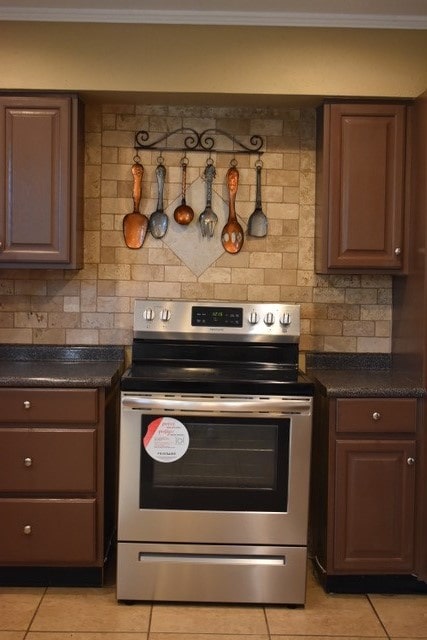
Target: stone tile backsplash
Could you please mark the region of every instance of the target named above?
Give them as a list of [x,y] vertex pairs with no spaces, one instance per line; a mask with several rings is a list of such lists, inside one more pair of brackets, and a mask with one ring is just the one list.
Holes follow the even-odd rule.
[[[116,104],[112,105],[86,105],[86,144],[84,234],[84,269],[72,272],[57,270],[0,270],[0,343],[67,344],[110,344],[129,345],[132,340],[132,313],[134,299],[150,297],[229,301],[281,301],[301,304],[302,324],[301,351],[375,352],[389,353],[391,346],[391,276],[318,276],[314,272],[315,114],[313,109],[265,109]],[[173,219],[173,212],[181,197],[181,152],[163,152],[167,172],[164,196],[165,209],[169,216],[169,231],[161,241],[148,234],[142,248],[135,251],[126,247],[122,232],[123,216],[133,209],[131,167],[135,154],[133,146],[135,130],[146,129],[154,138],[183,126],[196,129],[219,128],[237,136],[262,135],[266,140],[266,150],[262,157],[262,202],[269,221],[269,232],[266,238],[245,237],[243,249],[235,255],[225,253],[220,242],[220,233],[228,213],[225,177],[232,155],[212,154],[216,169],[212,206],[220,218],[213,239],[202,238],[197,220],[205,202],[205,184],[202,178],[207,157],[205,153],[188,153],[187,202],[195,209],[195,218],[189,227],[180,227]],[[255,206],[255,156],[236,155],[240,177],[236,203],[238,218],[244,229]],[[144,167],[141,212],[149,216],[157,206],[157,186],[155,174],[159,152],[143,150],[138,154]]]

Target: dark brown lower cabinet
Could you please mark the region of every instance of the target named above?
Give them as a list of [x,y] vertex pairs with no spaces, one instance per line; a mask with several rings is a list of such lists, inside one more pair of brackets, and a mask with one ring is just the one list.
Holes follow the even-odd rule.
[[117,501],[117,477],[118,401],[119,393],[117,386],[113,388],[0,388],[0,519],[0,585],[101,585],[108,556],[114,544]]
[[416,459],[416,437],[418,402],[416,398],[328,398],[320,394],[316,399],[317,407],[315,414],[313,438],[310,539],[311,552],[319,572],[327,584],[335,584],[346,577],[409,576],[413,573],[415,560],[415,511],[417,472]]
[[336,444],[335,480],[335,505],[333,566],[335,570],[365,573],[373,573],[411,571],[413,565],[414,509],[415,487],[415,441],[385,440],[338,440]]

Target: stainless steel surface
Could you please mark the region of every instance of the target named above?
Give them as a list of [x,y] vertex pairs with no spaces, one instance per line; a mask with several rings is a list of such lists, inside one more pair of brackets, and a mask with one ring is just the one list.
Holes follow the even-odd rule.
[[199,217],[199,222],[202,236],[210,238],[213,237],[215,228],[218,221],[218,217],[212,209],[212,184],[216,174],[216,171],[213,163],[208,161],[207,165],[204,172],[204,176],[206,183],[206,205],[204,210]]
[[[306,583],[308,506],[313,399],[310,385],[297,372],[300,314],[300,306],[276,303],[200,302],[157,300],[137,300],[134,309],[133,386],[124,375],[121,395],[117,569],[117,596],[119,600],[179,601],[290,604],[304,604]],[[156,451],[152,456],[147,444],[157,429],[168,422],[191,434],[189,449],[182,452],[182,464],[160,462]],[[188,377],[197,387],[182,385]],[[217,387],[212,375],[221,381]]]
[[[182,338],[215,341],[236,340],[248,342],[299,342],[300,334],[300,306],[280,303],[256,303],[240,302],[236,303],[224,302],[194,302],[170,300],[137,299],[134,305],[134,337],[158,336],[162,339],[173,339]],[[192,314],[192,307],[200,307],[209,308],[214,306],[225,309],[241,309],[243,314],[243,327],[230,326],[226,327],[193,326],[191,322]]]
[[249,397],[233,395],[208,395],[198,396],[189,394],[151,393],[138,392],[137,394],[126,392],[122,392],[122,408],[129,410],[141,410],[145,413],[156,414],[163,412],[178,414],[204,415],[208,414],[229,416],[238,415],[242,417],[264,417],[268,411],[269,417],[282,416],[295,413],[311,415],[312,399],[308,397],[271,396],[273,397],[257,396]]
[[164,165],[160,163],[156,169],[156,177],[158,188],[158,198],[156,210],[151,215],[149,221],[149,230],[154,238],[159,239],[163,237],[167,232],[169,220],[167,214],[164,212],[163,195],[166,173]]
[[152,601],[161,600],[235,603],[237,593],[239,602],[244,603],[305,604],[307,551],[302,547],[293,547],[225,545],[195,545],[123,543],[119,545],[119,553],[122,561],[119,567],[117,578],[118,599],[131,600],[137,599]]
[[260,160],[256,167],[256,202],[255,209],[249,218],[248,223],[248,230],[247,228],[248,235],[255,237],[266,237],[268,230],[268,220],[262,209],[261,196],[261,175],[262,163]]
[[[139,509],[139,472],[141,461],[141,415],[145,411],[128,408],[122,402],[121,413],[121,440],[119,465],[120,469],[118,541],[151,542],[169,542],[172,534],[175,542],[236,544],[255,545],[306,545],[307,534],[310,448],[311,444],[312,397],[305,404],[303,410],[288,414],[291,421],[290,437],[289,484],[288,509],[284,512],[258,512]],[[268,417],[268,412],[264,412],[264,418]]]

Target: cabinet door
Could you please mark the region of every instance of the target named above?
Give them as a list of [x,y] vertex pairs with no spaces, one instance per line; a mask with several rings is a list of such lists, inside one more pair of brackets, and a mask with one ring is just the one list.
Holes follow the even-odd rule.
[[350,270],[354,272],[363,272],[370,269],[377,271],[397,271],[403,268],[405,161],[406,135],[406,107],[402,105],[372,104],[332,104],[325,107],[325,132],[324,151],[325,191],[322,205],[325,218],[324,239],[324,270]]
[[80,245],[79,230],[78,191],[80,182],[77,172],[77,101],[69,96],[0,96],[0,266],[37,266],[77,267],[80,259],[76,242]]
[[381,440],[364,441],[338,440],[336,446],[334,549],[334,569],[347,573],[369,574],[392,573],[406,573],[413,570],[415,469],[413,463],[415,452],[415,441]]

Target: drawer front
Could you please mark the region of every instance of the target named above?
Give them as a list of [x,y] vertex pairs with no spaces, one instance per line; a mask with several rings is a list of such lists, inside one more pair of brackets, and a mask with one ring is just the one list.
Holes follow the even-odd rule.
[[94,493],[96,488],[96,467],[95,463],[96,445],[96,429],[60,429],[30,429],[0,428],[0,492],[50,493]]
[[370,433],[414,433],[416,429],[417,411],[417,401],[413,398],[360,398],[358,399],[337,399],[336,404],[336,431],[341,432]]
[[85,565],[93,563],[96,559],[96,505],[94,500],[0,500],[0,563],[4,565],[37,565],[41,566],[60,565]]
[[96,423],[98,419],[98,393],[96,389],[46,389],[22,388],[16,389],[2,388],[0,392],[1,420],[4,423],[8,422],[31,423]]

